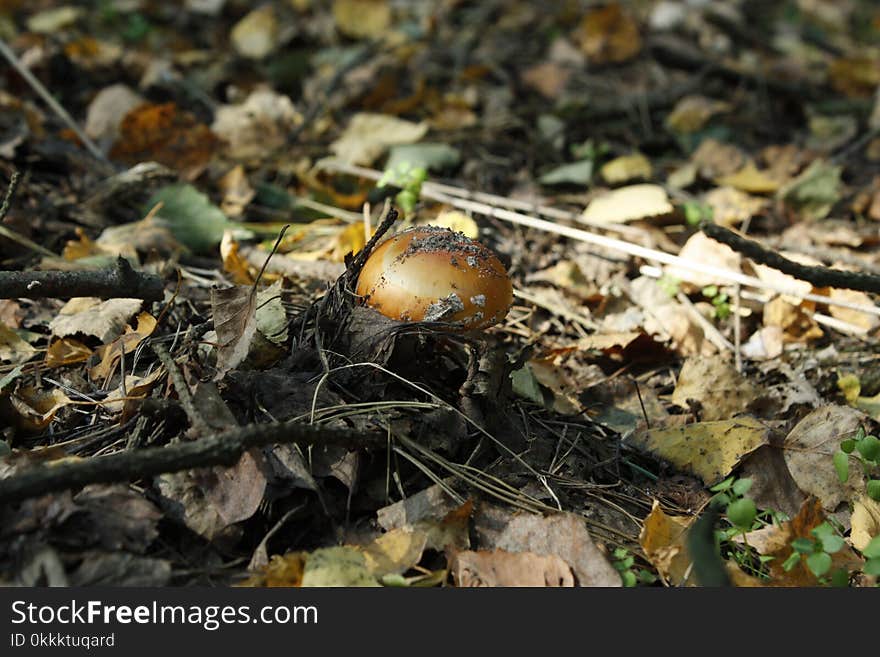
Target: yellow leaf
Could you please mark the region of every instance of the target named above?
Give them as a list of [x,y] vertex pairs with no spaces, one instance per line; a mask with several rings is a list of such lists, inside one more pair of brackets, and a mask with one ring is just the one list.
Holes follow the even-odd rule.
[[609,184],[619,184],[637,179],[649,179],[652,175],[652,166],[649,160],[641,152],[618,157],[608,162],[601,167],[600,173],[604,180]]
[[719,185],[723,185],[735,188],[744,192],[760,194],[767,193],[775,193],[781,186],[781,182],[773,178],[768,171],[758,170],[753,162],[749,161],[744,167],[734,173],[717,178],[716,181]]
[[726,477],[741,460],[760,446],[769,442],[769,429],[756,419],[744,415],[731,420],[695,423],[684,426],[664,429],[652,429],[632,438],[633,444],[671,463],[679,469],[697,476],[709,487]]

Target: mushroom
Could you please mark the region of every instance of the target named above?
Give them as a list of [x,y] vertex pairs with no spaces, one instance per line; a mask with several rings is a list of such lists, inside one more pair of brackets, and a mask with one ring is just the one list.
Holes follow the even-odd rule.
[[464,235],[442,227],[422,226],[402,231],[383,242],[370,254],[359,275],[357,290],[365,304],[394,320],[451,323],[461,330],[482,329],[500,322],[507,314],[513,298],[511,281],[502,263],[490,249]]

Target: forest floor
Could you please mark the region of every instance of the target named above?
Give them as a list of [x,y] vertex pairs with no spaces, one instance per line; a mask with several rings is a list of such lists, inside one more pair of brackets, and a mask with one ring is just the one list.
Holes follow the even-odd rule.
[[[875,586],[880,570],[880,380],[876,339],[880,323],[880,9],[868,0],[578,2],[319,0],[52,3],[0,0],[0,197],[0,553],[0,583],[80,585],[691,586]],[[461,326],[449,314],[385,318],[358,290],[359,275],[374,247],[399,230],[429,224],[450,228],[494,251],[513,282],[513,304],[494,326]],[[441,281],[450,268],[431,260],[427,279]]]

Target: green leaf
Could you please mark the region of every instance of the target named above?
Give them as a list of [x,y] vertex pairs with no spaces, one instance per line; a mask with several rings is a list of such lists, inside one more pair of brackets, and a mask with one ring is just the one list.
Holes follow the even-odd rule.
[[515,371],[510,374],[513,392],[524,398],[542,405],[544,404],[543,394],[540,385],[531,370],[527,363],[520,369]]
[[821,541],[823,549],[826,553],[833,554],[843,548],[844,544],[844,539],[838,535],[827,535],[821,537],[820,541]]
[[794,551],[801,554],[809,554],[814,552],[815,548],[815,542],[809,539],[801,537],[795,539],[791,542],[791,546]]
[[880,535],[879,535],[872,538],[868,545],[862,550],[862,554],[865,558],[872,559],[880,559]]
[[872,435],[867,435],[856,443],[856,448],[865,460],[874,461],[880,460],[880,439]]
[[783,569],[787,572],[791,570],[800,562],[801,556],[798,552],[795,551],[787,558],[783,564]]
[[753,500],[749,498],[741,498],[728,505],[727,512],[728,518],[733,524],[742,529],[750,529],[754,522],[757,512],[756,506]]
[[735,478],[731,476],[725,479],[717,484],[708,489],[712,492],[718,492],[725,491],[731,488],[734,482]]
[[443,143],[421,142],[421,143],[396,145],[391,147],[388,159],[385,166],[385,170],[395,170],[401,165],[408,165],[413,168],[420,168],[426,171],[442,171],[456,166],[460,160],[460,150]]
[[637,579],[635,574],[631,571],[621,572],[621,576],[624,587],[635,587],[637,584]]
[[594,163],[592,159],[587,159],[577,162],[563,165],[555,168],[542,175],[539,179],[539,182],[544,185],[575,184],[578,185],[587,185],[592,179],[594,168]]
[[824,552],[814,552],[806,557],[806,562],[809,569],[816,577],[820,577],[826,574],[830,569],[832,564],[832,560],[830,555]]
[[880,575],[880,558],[872,558],[865,563],[863,567],[863,572],[867,575],[871,575],[876,576]]
[[856,440],[852,439],[846,439],[840,443],[840,450],[847,454],[851,454],[855,448]]
[[173,184],[158,190],[149,200],[146,207],[147,212],[160,202],[163,204],[156,217],[157,221],[167,226],[177,240],[196,253],[208,253],[218,246],[225,230],[238,225],[229,220],[221,210],[211,202],[208,197],[189,184]]
[[708,285],[702,289],[702,293],[704,297],[711,298],[715,297],[718,293],[718,289],[717,285]]
[[753,482],[751,478],[742,478],[738,479],[733,483],[732,488],[733,493],[740,497],[746,494],[751,487]]
[[880,501],[880,480],[874,479],[870,479],[866,485],[867,495],[872,499],[876,501]]
[[833,459],[833,464],[838,476],[840,483],[846,483],[849,476],[849,455],[843,451],[834,452]]

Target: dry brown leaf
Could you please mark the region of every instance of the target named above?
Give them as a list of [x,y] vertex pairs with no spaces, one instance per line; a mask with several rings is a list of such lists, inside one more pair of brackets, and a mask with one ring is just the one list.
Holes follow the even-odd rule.
[[[817,587],[817,580],[802,559],[795,567],[788,571],[784,570],[783,565],[792,553],[791,541],[798,538],[814,539],[810,531],[827,520],[820,502],[814,498],[808,498],[795,517],[778,527],[774,526],[768,527],[768,537],[764,544],[769,548],[766,554],[775,558],[769,564],[772,579],[769,585],[784,587]],[[854,553],[850,547],[845,545],[843,549],[831,555],[832,559],[831,572],[841,568],[849,570],[859,569],[863,561]]]
[[331,144],[331,150],[342,162],[369,166],[385,152],[390,146],[398,144],[409,144],[417,142],[427,133],[428,126],[425,122],[415,123],[387,115],[366,113],[358,113],[352,117],[342,135]]
[[789,343],[804,343],[820,338],[825,334],[810,314],[800,305],[794,305],[788,302],[782,297],[777,297],[764,305],[763,322],[766,326],[777,326],[782,329],[784,342]]
[[[864,313],[860,311],[835,305],[829,305],[829,314],[833,317],[853,325],[866,331],[871,331],[880,325],[880,319],[877,315]],[[874,303],[869,295],[861,291],[832,288],[829,295],[832,300],[872,307]]]
[[241,364],[247,356],[257,328],[256,315],[256,292],[252,286],[235,286],[222,289],[212,289],[212,309],[215,329],[219,343],[217,356],[218,380],[230,370]]
[[667,117],[666,124],[671,130],[684,134],[691,134],[700,131],[711,118],[718,114],[730,111],[731,107],[729,103],[697,95],[682,97]]
[[539,555],[529,552],[514,553],[497,549],[493,551],[466,551],[457,553],[453,558],[450,566],[456,586],[463,587],[571,587],[575,586],[572,570],[562,559],[554,555]]
[[[237,160],[258,161],[284,145],[291,130],[301,124],[303,119],[289,97],[267,88],[257,88],[240,104],[222,106],[217,109],[211,130],[224,141],[223,150],[228,156]],[[254,198],[243,172],[237,172],[234,168],[227,176],[233,175],[237,177],[220,183],[227,196],[231,193],[229,188],[236,188],[236,203],[242,206]]]
[[38,389],[33,386],[22,386],[8,397],[14,409],[18,414],[23,427],[29,430],[41,430],[48,426],[59,410],[73,402],[62,390],[55,388],[47,391]]
[[141,312],[137,319],[137,329],[127,325],[124,334],[112,342],[101,346],[95,352],[100,362],[89,370],[90,377],[94,380],[104,380],[112,374],[117,362],[125,354],[133,352],[143,340],[150,336],[156,328],[157,320],[147,312]]
[[130,164],[153,160],[178,171],[187,179],[194,179],[207,165],[214,153],[218,140],[207,126],[198,122],[194,115],[178,109],[175,103],[141,105],[127,113],[120,124],[120,135],[110,152],[110,158]]
[[853,436],[868,419],[865,414],[848,406],[826,405],[814,410],[801,420],[789,433],[784,442],[784,457],[789,470],[796,483],[805,494],[815,496],[829,513],[835,512],[842,503],[854,500],[865,487],[864,475],[853,459],[849,469],[849,477],[846,483],[841,483],[833,464],[833,454],[840,450],[840,442]]
[[257,194],[249,183],[243,165],[236,165],[217,181],[218,189],[223,193],[223,199],[220,206],[222,211],[229,217],[238,217],[242,215],[246,207]]
[[667,515],[660,507],[659,501],[654,500],[651,511],[644,521],[639,537],[639,542],[648,559],[662,577],[672,586],[680,586],[688,582],[692,562],[686,543],[688,531],[695,518],[690,517],[678,517]]
[[690,159],[698,167],[699,175],[708,180],[712,180],[733,174],[741,169],[747,163],[747,157],[739,148],[731,144],[724,143],[711,138],[703,140]]
[[129,318],[141,308],[143,301],[138,299],[110,299],[105,301],[95,298],[81,298],[71,298],[61,309],[58,315],[48,324],[53,336],[62,338],[79,334],[98,338],[103,343],[108,343],[122,334]]
[[[679,253],[679,257],[692,262],[725,269],[736,272],[740,272],[741,256],[728,246],[710,238],[699,230],[687,240]],[[727,280],[720,280],[711,274],[673,266],[669,266],[666,271],[667,275],[700,288],[710,285],[725,284]]]
[[623,62],[637,55],[641,49],[641,38],[637,22],[618,4],[611,4],[604,7],[591,10],[585,15],[574,36],[590,65]]
[[491,546],[511,552],[530,552],[542,555],[555,555],[569,565],[576,578],[579,586],[617,587],[621,585],[620,577],[593,541],[587,530],[584,519],[572,513],[561,513],[545,516],[521,513],[513,516]]
[[853,509],[850,520],[851,524],[850,540],[853,546],[860,551],[864,550],[873,538],[880,535],[880,503],[866,495],[860,495],[853,501]]
[[550,100],[556,100],[564,90],[572,73],[571,68],[549,61],[530,66],[521,73],[521,77],[524,84],[538,91],[541,95]]
[[767,207],[769,203],[766,199],[754,197],[731,186],[717,188],[704,195],[703,201],[712,208],[714,222],[728,227],[740,224],[759,213]]
[[89,359],[93,350],[79,341],[72,338],[64,338],[53,341],[48,347],[45,361],[47,366],[51,368],[63,366],[85,361]]
[[0,362],[5,362],[15,364],[23,363],[31,359],[37,350],[24,340],[4,323],[0,321]]
[[738,413],[744,412],[758,396],[758,392],[750,381],[736,369],[734,365],[726,356],[717,355],[708,357],[690,357],[683,365],[678,377],[672,396],[672,403],[684,408],[690,408],[692,400],[700,404],[702,420],[708,421],[729,419]]

